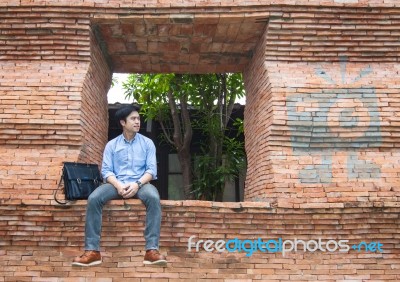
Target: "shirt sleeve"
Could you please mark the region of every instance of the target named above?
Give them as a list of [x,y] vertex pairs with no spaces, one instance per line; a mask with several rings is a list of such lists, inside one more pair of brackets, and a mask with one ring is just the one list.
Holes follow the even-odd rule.
[[149,139],[148,146],[148,147],[146,159],[146,168],[145,173],[148,173],[152,175],[153,179],[153,180],[157,179],[157,166],[156,153],[156,149],[154,143],[150,140]]
[[101,171],[103,179],[106,181],[106,179],[110,176],[114,175],[115,176],[113,164],[113,156],[112,145],[111,143],[113,142],[108,142],[105,148],[103,155],[102,165],[102,169]]

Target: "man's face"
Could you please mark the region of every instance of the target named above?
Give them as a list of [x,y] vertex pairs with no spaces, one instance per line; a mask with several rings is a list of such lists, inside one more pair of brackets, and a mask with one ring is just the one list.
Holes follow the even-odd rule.
[[140,117],[138,112],[134,111],[126,118],[126,121],[122,120],[120,121],[122,126],[123,130],[126,131],[130,132],[135,133],[139,132],[140,128]]

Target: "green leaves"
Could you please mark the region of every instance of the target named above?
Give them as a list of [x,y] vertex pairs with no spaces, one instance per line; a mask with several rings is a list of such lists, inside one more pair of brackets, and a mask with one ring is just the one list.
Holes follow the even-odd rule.
[[206,151],[206,147],[202,146],[202,154],[195,156],[194,166],[195,176],[193,184],[193,194],[196,199],[216,201],[221,200],[226,180],[232,180],[239,175],[246,165],[246,157],[244,149],[244,143],[232,138],[224,137],[223,146],[223,156],[220,163],[218,165],[218,159],[214,156],[210,156]]
[[[240,73],[224,73],[217,74],[131,74],[123,85],[127,97],[133,97],[136,102],[141,105],[143,114],[145,118],[159,121],[164,133],[164,137],[177,151],[181,163],[192,165],[190,147],[193,127],[200,131],[204,137],[199,140],[193,140],[193,143],[199,143],[203,149],[201,153],[196,156],[192,169],[181,170],[192,175],[183,175],[183,180],[191,183],[183,183],[186,189],[193,187],[192,193],[197,199],[212,200],[222,200],[222,197],[225,181],[238,175],[245,163],[244,144],[235,139],[226,138],[228,123],[232,125],[231,116],[235,101],[245,95],[242,77]],[[233,122],[233,127],[239,127],[239,131],[243,132],[243,121],[237,120]]]
[[128,97],[133,97],[135,101],[142,106],[142,113],[146,119],[163,120],[167,119],[169,111],[168,106],[168,100],[166,94],[171,89],[171,84],[174,78],[174,74],[146,74],[142,75],[138,74],[130,74],[126,82],[122,83],[125,90],[125,95]]

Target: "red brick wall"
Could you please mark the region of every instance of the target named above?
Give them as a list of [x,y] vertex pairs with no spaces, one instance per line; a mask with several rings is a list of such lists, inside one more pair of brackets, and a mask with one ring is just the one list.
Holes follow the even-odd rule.
[[71,83],[82,83],[73,78],[74,73],[79,73],[83,63],[75,62],[67,62],[27,61],[16,60],[2,63],[0,67],[2,79],[0,86],[0,94],[2,98],[0,102],[1,110],[1,137],[0,157],[1,161],[0,180],[1,187],[0,192],[2,198],[14,197],[33,198],[48,198],[56,186],[56,182],[59,178],[62,161],[71,160],[77,160],[80,152],[79,144],[81,143],[81,128],[79,118],[80,102],[75,98],[79,98],[80,88],[71,86]]
[[[336,81],[340,80],[340,67],[332,63],[344,56],[348,58],[350,69],[355,68],[359,71],[368,66],[378,75],[363,84],[376,89],[379,101],[379,132],[385,140],[394,139],[388,143],[384,141],[365,150],[361,160],[353,154],[359,150],[348,147],[350,162],[370,162],[371,158],[382,157],[384,163],[391,158],[397,161],[397,154],[394,144],[398,120],[396,116],[387,117],[388,112],[397,109],[393,97],[397,94],[395,78],[397,70],[394,66],[399,56],[397,43],[399,39],[399,12],[392,1],[375,1],[366,8],[366,1],[333,1],[299,1],[282,6],[255,0],[251,6],[252,14],[257,7],[264,16],[269,14],[269,24],[253,58],[253,62],[245,71],[248,102],[246,109],[246,143],[250,164],[247,176],[246,199],[251,200],[270,198],[274,201],[285,198],[289,207],[307,202],[319,204],[329,202],[329,197],[334,202],[377,200],[382,197],[395,202],[394,194],[398,188],[392,187],[398,172],[395,167],[385,167],[380,173],[378,186],[365,181],[343,182],[341,175],[347,166],[342,155],[336,151],[333,161],[328,153],[321,161],[316,154],[305,159],[303,154],[293,154],[293,150],[298,144],[294,139],[294,133],[299,131],[292,124],[286,124],[288,95],[305,91],[307,95],[322,88],[316,85],[324,82],[316,72],[319,67],[336,76]],[[100,162],[102,150],[106,141],[106,123],[107,117],[105,96],[109,86],[111,74],[91,32],[90,23],[107,22],[108,17],[114,22],[127,12],[127,6],[132,5],[165,8],[169,3],[144,2],[86,1],[81,7],[68,5],[63,1],[4,1],[0,9],[3,29],[0,54],[2,59],[0,93],[3,97],[0,106],[1,129],[0,143],[6,145],[1,149],[3,154],[12,157],[5,160],[2,172],[5,187],[13,189],[27,183],[41,185],[36,179],[46,179],[54,185],[62,160]],[[64,152],[58,157],[52,156],[54,175],[37,175],[41,171],[34,171],[35,175],[28,179],[16,177],[21,173],[32,174],[27,163],[16,165],[11,162],[12,158],[24,155],[25,151],[43,149],[57,150],[62,149],[71,150],[66,160]],[[311,174],[316,172],[301,172],[306,165],[309,170],[323,162],[331,162],[323,165],[335,174],[334,185],[327,188],[323,184],[305,191],[301,187],[304,182],[300,173]],[[174,6],[174,11],[192,11],[195,2],[185,1]],[[37,160],[30,165],[48,167],[48,161]],[[250,11],[250,5],[243,4],[242,11]],[[220,1],[219,6],[230,6],[230,2]],[[335,87],[325,86],[322,90],[334,91]],[[357,178],[362,172],[356,170],[351,176]],[[349,188],[337,187],[338,181]],[[209,10],[214,3],[204,3]],[[1,190],[5,197],[11,190]],[[328,9],[317,5],[333,5]],[[49,191],[43,191],[43,195],[46,199]],[[328,62],[323,67],[317,62]],[[387,84],[378,83],[383,79]],[[370,142],[375,136],[369,136]]]
[[108,110],[107,93],[111,84],[111,80],[112,74],[109,67],[106,62],[96,41],[93,34],[91,32],[91,63],[87,72],[83,86],[81,111],[82,117],[81,121],[83,125],[82,135],[84,139],[81,152],[80,161],[95,163],[100,164],[101,162],[103,150],[108,140]]
[[[71,1],[8,0],[0,2],[0,261],[0,281],[75,281],[79,278],[95,281],[151,281],[158,278],[168,281],[212,280],[217,281],[400,281],[399,226],[399,155],[397,147],[398,107],[399,10],[397,0],[327,0],[322,1],[298,0],[279,5],[266,1],[169,2],[165,1],[81,1],[77,7]],[[268,26],[245,73],[247,96],[245,135],[249,163],[246,184],[246,200],[255,202],[226,203],[163,201],[162,250],[169,258],[169,268],[143,267],[143,222],[145,214],[142,204],[135,200],[111,202],[105,209],[103,235],[103,266],[88,269],[70,268],[70,260],[82,251],[85,201],[61,208],[50,201],[60,175],[62,161],[82,161],[99,162],[106,138],[107,124],[106,95],[110,82],[111,73],[92,33],[97,22],[117,22],[123,17],[151,15],[162,11],[164,17],[171,9],[175,13],[193,12],[203,15],[216,10],[213,20],[234,8],[235,14],[260,11],[260,18],[268,17]],[[257,253],[250,257],[236,253],[187,252],[187,241],[192,234],[201,239],[255,239],[259,237],[309,240],[317,238],[328,239],[348,239],[352,245],[363,241],[378,241],[384,244],[383,252],[368,253],[351,250],[344,254],[330,253],[263,254]],[[338,117],[351,125],[350,130],[337,123]],[[355,82],[342,84],[342,74]],[[347,56],[346,69],[340,59]],[[348,103],[357,111],[348,109]]]
[[[138,7],[192,7],[197,6],[201,7],[220,6],[232,6],[232,1],[228,0],[202,2],[200,6],[196,1],[190,0],[185,0],[178,2],[165,1],[147,0],[136,1],[130,0],[120,0],[116,1],[110,0],[103,1],[97,0],[87,0],[78,4],[83,7],[114,8],[125,7],[123,8]],[[369,6],[373,7],[377,6],[388,7],[393,7],[398,4],[397,0],[374,0],[376,1],[368,0],[299,0],[293,1],[286,0],[285,5],[312,6],[318,6],[322,5],[329,6]],[[20,5],[25,6],[41,6],[45,5],[70,7],[72,3],[67,0],[48,0],[44,2],[43,0],[4,0],[1,4],[4,6],[16,6]],[[251,0],[253,1],[240,2],[242,1],[234,2],[235,6],[266,5],[271,5],[271,1],[259,0]],[[277,2],[278,4],[282,4],[281,2]]]
[[[272,131],[272,139],[289,150],[274,149],[273,158],[275,177],[287,185],[288,189],[278,191],[284,193],[285,197],[306,199],[310,203],[390,202],[396,202],[399,190],[397,183],[400,173],[398,167],[399,155],[396,135],[398,118],[392,113],[398,111],[396,97],[400,94],[393,84],[393,79],[398,71],[398,64],[343,63],[311,64],[280,64],[269,68],[276,96],[281,97],[276,105],[274,117],[276,124]],[[315,75],[319,72],[325,72],[334,83]],[[352,83],[365,69],[369,69],[370,73]],[[289,141],[282,138],[283,132],[288,132]],[[282,151],[287,153],[286,158],[282,158]],[[347,121],[351,127],[344,126]],[[291,83],[290,88],[284,86]],[[295,198],[292,203],[297,204]]]
[[388,42],[397,42],[399,35],[388,22],[398,26],[399,21],[386,10],[380,10],[381,14],[365,23],[365,19],[378,11],[372,10],[332,9],[328,12],[322,9],[310,9],[305,13],[288,6],[284,11],[273,13],[265,33],[245,74],[247,101],[245,116],[246,147],[249,163],[245,193],[245,200],[279,202],[289,207],[342,207],[348,205],[361,205],[366,202],[374,202],[381,205],[385,202],[398,202],[399,155],[397,133],[400,119],[395,113],[399,111],[397,98],[400,93],[397,84],[397,76],[399,69],[397,62],[399,53],[396,45]]
[[[255,100],[257,110],[247,110],[245,118],[246,122],[246,146],[250,161],[255,156],[254,165],[248,175],[246,194],[248,200],[256,199],[261,195],[269,199],[277,199],[295,207],[303,203],[320,203],[321,207],[328,203],[373,202],[398,201],[399,156],[397,137],[397,128],[399,120],[395,113],[399,111],[397,100],[399,92],[394,83],[398,69],[398,64],[332,63],[303,63],[267,62],[265,66],[270,88],[266,91],[259,90],[258,94],[250,94],[248,101],[250,107]],[[354,83],[350,82],[368,67],[372,71]],[[325,72],[336,83],[333,84],[316,73]],[[341,68],[347,65],[345,75],[347,82],[341,83]],[[263,176],[263,171],[270,166],[271,177]],[[260,150],[260,140],[265,140],[267,150]],[[351,126],[346,128],[343,124],[347,121]],[[352,117],[346,117],[346,109]],[[248,75],[258,81],[258,77]],[[263,98],[268,94],[270,99]],[[260,115],[261,110],[265,115]]]
[[28,199],[49,199],[57,185],[61,173],[62,161],[76,161],[100,163],[104,146],[107,140],[108,125],[107,94],[111,81],[111,73],[95,40],[90,31],[89,21],[84,14],[67,14],[57,11],[52,12],[41,8],[36,11],[9,8],[0,10],[0,16],[3,21],[3,36],[8,44],[4,45],[1,52],[3,61],[0,65],[0,94],[2,98],[0,102],[0,158],[2,162],[0,172],[0,198],[18,197]]
[[[157,278],[163,281],[194,281],[204,279],[208,281],[271,281],[275,282],[294,281],[398,281],[400,277],[399,207],[386,208],[302,209],[270,208],[267,203],[219,203],[188,201],[162,201],[163,215],[161,238],[161,252],[167,255],[169,263],[167,268],[142,266],[144,251],[143,226],[145,219],[145,209],[139,200],[114,201],[105,207],[103,218],[102,245],[103,263],[100,267],[83,268],[70,266],[72,259],[82,251],[83,241],[85,201],[63,208],[53,205],[48,201],[2,201],[0,206],[0,281],[73,281],[86,278],[93,281],[152,281]],[[200,240],[229,240],[234,238],[255,240],[260,237],[265,241],[271,239],[298,240],[348,240],[349,247],[362,241],[381,243],[383,252],[366,252],[351,249],[347,252],[306,252],[300,251],[288,253],[265,253],[257,252],[248,257],[242,252],[207,252],[200,248],[199,252],[187,250],[189,237],[194,236],[193,242]]]
[[272,94],[268,71],[265,67],[265,61],[264,57],[267,32],[265,32],[259,43],[258,47],[255,52],[252,63],[246,70],[244,74],[244,79],[246,91],[246,105],[244,114],[245,142],[248,165],[245,187],[245,195],[246,199],[259,200],[265,198],[262,196],[273,188],[274,177],[270,160],[270,152],[267,148],[273,118],[272,103]]

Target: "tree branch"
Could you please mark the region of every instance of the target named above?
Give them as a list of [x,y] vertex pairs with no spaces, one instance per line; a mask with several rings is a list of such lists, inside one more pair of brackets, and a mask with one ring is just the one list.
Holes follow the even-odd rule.
[[169,133],[166,129],[164,124],[161,120],[159,123],[160,123],[161,127],[165,137],[166,137],[166,139],[170,144],[174,146],[175,145],[173,140],[170,138],[170,134]]
[[184,97],[181,97],[180,101],[181,103],[181,113],[183,125],[185,130],[184,131],[183,136],[184,134],[183,142],[183,146],[189,149],[192,137],[192,128],[188,106],[187,99],[187,95],[184,95]]
[[172,119],[174,125],[174,129],[173,136],[174,144],[178,151],[181,150],[183,144],[182,143],[182,135],[181,128],[178,111],[177,112],[177,107],[176,103],[174,99],[172,90],[169,90],[167,94],[168,96],[168,100],[170,108]]

